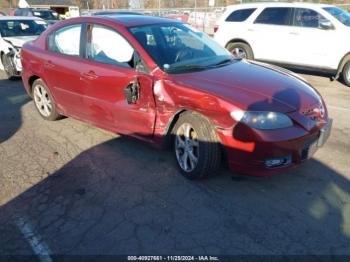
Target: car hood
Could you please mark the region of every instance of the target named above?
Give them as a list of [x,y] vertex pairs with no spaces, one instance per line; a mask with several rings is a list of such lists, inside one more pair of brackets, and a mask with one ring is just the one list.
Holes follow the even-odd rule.
[[175,83],[210,93],[223,99],[244,110],[257,111],[273,111],[286,113],[298,110],[320,103],[321,99],[318,93],[300,77],[289,71],[278,67],[260,63],[243,60],[238,60],[228,65],[193,73],[173,75]]
[[13,46],[21,48],[25,43],[31,41],[35,40],[38,36],[19,36],[15,37],[4,37],[3,39],[11,43]]

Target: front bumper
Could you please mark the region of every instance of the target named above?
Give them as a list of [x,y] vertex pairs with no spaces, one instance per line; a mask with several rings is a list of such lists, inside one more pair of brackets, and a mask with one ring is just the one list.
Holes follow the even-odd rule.
[[[235,134],[227,135],[231,132],[218,132],[221,140],[226,150],[228,163],[231,170],[235,172],[255,176],[265,176],[282,173],[299,165],[312,157],[317,150],[324,145],[329,138],[332,126],[332,121],[331,119],[321,127],[309,132],[295,126],[289,130],[271,131],[274,134],[254,140],[246,141],[239,140]],[[275,166],[271,166],[270,163],[274,163],[274,159],[276,164],[279,160],[283,160]],[[277,138],[274,141],[273,137]]]

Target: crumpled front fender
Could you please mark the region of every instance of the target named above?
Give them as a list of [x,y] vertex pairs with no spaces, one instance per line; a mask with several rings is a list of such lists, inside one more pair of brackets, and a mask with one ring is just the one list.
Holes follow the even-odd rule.
[[[12,59],[13,64],[17,71],[21,71],[22,69],[19,52],[10,42],[3,39],[0,39],[0,50],[1,54],[9,55]],[[3,67],[2,59],[0,59],[0,70],[4,70],[4,65]]]

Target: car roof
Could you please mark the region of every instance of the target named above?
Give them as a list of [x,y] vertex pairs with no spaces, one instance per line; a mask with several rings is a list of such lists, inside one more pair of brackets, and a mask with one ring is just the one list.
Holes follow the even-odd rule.
[[[131,15],[127,14],[129,15],[122,15],[118,16],[114,15],[102,15],[96,16],[84,17],[84,20],[97,19],[103,19],[111,21],[126,27],[136,26],[149,25],[155,24],[176,23],[182,23],[178,20],[153,16],[143,15]],[[76,18],[73,18],[69,20],[73,20]]]
[[2,20],[42,20],[42,19],[38,17],[26,16],[1,16],[0,18],[0,22]]
[[319,7],[321,8],[334,6],[329,4],[314,3],[296,2],[292,3],[276,2],[260,2],[258,3],[246,3],[237,5],[233,5],[227,6],[227,9],[234,9],[249,8],[268,7],[299,7],[310,8]]
[[117,14],[126,15],[142,15],[142,13],[132,12],[134,11],[122,10],[112,10],[108,11],[99,11],[92,14],[97,15],[119,15]]

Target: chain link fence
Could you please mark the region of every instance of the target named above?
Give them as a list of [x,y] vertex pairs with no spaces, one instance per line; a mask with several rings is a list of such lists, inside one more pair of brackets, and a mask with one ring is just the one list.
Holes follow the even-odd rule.
[[[176,19],[189,24],[193,27],[206,33],[210,35],[214,34],[214,27],[217,21],[224,11],[226,9],[223,7],[209,7],[207,8],[180,8],[172,9],[168,8],[164,9],[133,9],[128,11],[130,11],[142,13],[148,15],[164,17],[174,19]],[[101,9],[96,9],[92,10],[82,10],[81,14],[84,16],[93,14],[94,12],[101,11]],[[107,9],[104,11],[112,11]]]
[[[218,19],[222,15],[225,10],[225,7],[208,7],[206,8],[178,8],[144,9],[128,9],[131,11],[139,12],[144,14],[169,18],[176,19],[189,24],[193,27],[206,33],[210,35],[214,35],[214,28]],[[95,9],[93,10],[82,10],[82,15],[89,15],[93,13],[102,10],[100,9]],[[350,12],[350,4],[338,4],[336,5]]]
[[[179,20],[189,24],[193,27],[210,35],[214,35],[214,28],[218,19],[225,10],[225,6],[232,4],[238,4],[241,2],[251,2],[248,0],[216,0],[211,2],[215,5],[212,7],[202,7],[207,5],[212,1],[208,0],[133,0],[124,0],[129,4],[134,1],[136,3],[143,3],[143,5],[151,6],[155,8],[151,8],[110,9],[81,9],[81,15],[84,16],[90,15],[95,12],[103,10],[126,10],[138,12],[149,15],[165,17]],[[113,6],[113,1],[103,0],[99,3],[104,3],[103,7],[109,7]],[[335,4],[350,12],[350,3],[348,4]],[[7,8],[1,10],[9,14],[13,13],[14,9],[11,10]],[[311,2],[325,2],[321,0],[315,0]],[[163,6],[173,6],[168,8],[160,8]],[[326,0],[327,2],[334,2],[330,1]]]

